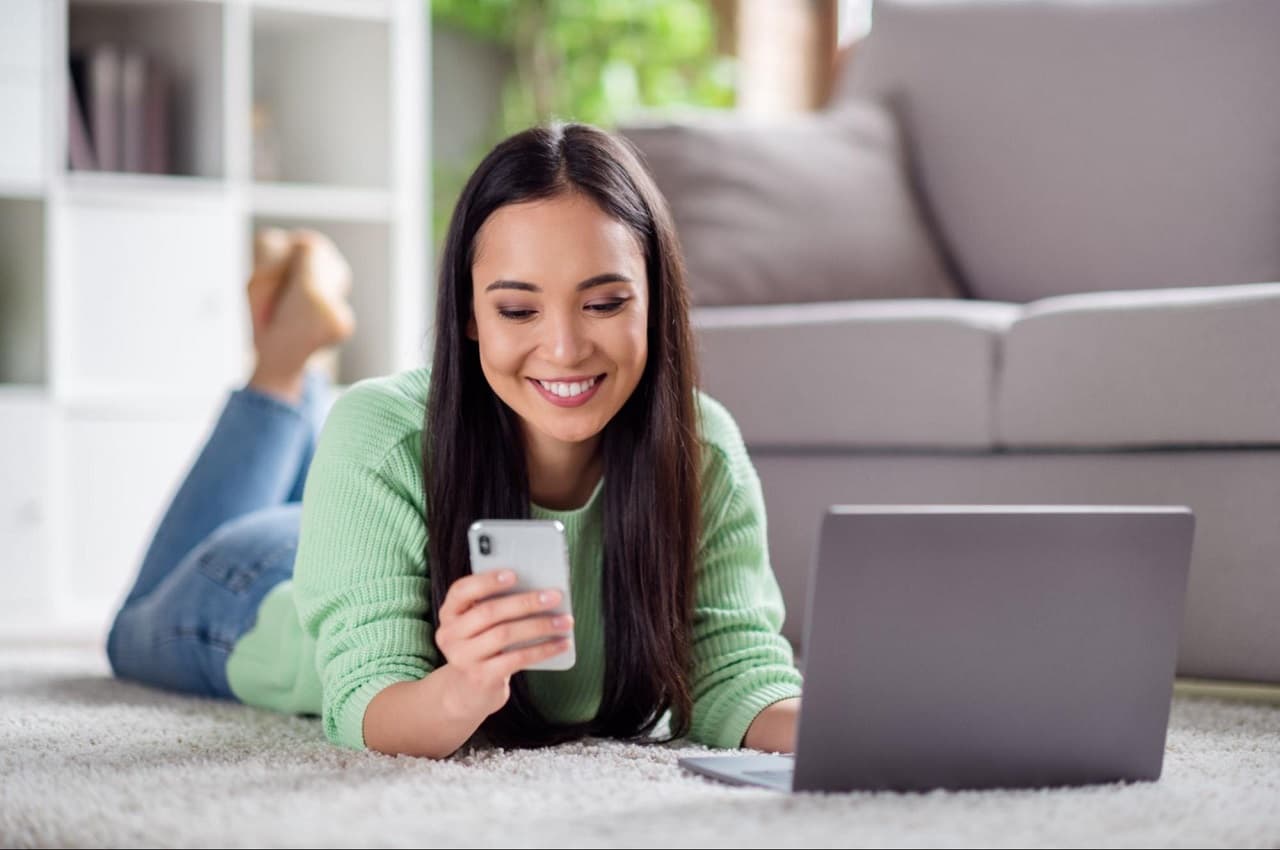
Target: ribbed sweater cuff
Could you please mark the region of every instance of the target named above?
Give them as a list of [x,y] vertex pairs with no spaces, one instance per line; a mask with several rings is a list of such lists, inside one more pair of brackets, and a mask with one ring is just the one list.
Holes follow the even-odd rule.
[[710,746],[729,749],[741,748],[743,740],[751,724],[761,711],[773,704],[784,699],[801,696],[802,689],[800,684],[789,681],[781,681],[757,686],[737,700],[723,722],[714,734],[715,740],[708,742]]
[[330,740],[334,743],[348,748],[360,750],[368,749],[363,734],[363,721],[368,705],[377,694],[391,685],[403,681],[412,681],[413,677],[391,673],[387,673],[366,681],[349,694],[331,719]]

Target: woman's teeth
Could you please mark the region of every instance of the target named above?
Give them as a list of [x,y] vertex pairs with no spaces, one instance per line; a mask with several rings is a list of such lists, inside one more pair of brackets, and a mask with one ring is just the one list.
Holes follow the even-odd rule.
[[570,383],[538,381],[540,385],[548,391],[564,398],[574,397],[588,391],[598,382],[599,377],[583,382],[576,382]]

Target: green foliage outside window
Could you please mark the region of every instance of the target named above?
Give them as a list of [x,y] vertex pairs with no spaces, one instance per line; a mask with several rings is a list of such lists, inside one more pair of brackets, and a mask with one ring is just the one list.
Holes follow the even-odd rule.
[[707,0],[431,0],[432,27],[447,27],[510,49],[515,68],[504,86],[502,118],[467,165],[433,169],[435,226],[438,244],[466,177],[492,145],[510,134],[551,119],[585,122],[608,128],[639,110],[676,107],[727,108],[734,106],[733,58],[717,52],[716,19]]

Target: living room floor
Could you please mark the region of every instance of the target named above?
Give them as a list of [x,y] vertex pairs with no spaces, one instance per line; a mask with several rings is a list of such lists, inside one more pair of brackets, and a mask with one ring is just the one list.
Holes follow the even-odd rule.
[[1204,846],[1277,847],[1280,839],[1280,700],[1265,689],[1226,701],[1213,686],[1180,685],[1174,698],[1163,775],[1159,782],[1064,789],[978,792],[795,794],[727,786],[687,774],[675,765],[679,756],[709,752],[701,746],[650,746],[595,740],[535,751],[472,750],[442,762],[345,750],[328,745],[315,718],[288,717],[236,704],[175,695],[113,679],[101,653],[93,648],[0,648],[0,844],[7,846],[219,846],[223,847],[490,846],[565,847],[594,846],[910,846],[1075,847]]

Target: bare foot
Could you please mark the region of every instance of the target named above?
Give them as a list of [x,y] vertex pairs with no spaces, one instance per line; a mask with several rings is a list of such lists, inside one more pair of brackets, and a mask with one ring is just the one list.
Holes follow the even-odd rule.
[[264,231],[255,247],[255,254],[260,260],[248,288],[258,362],[250,384],[295,402],[301,397],[303,375],[309,360],[317,352],[341,343],[355,331],[355,316],[347,300],[351,287],[351,269],[331,240],[316,231],[298,230],[291,233]]
[[254,247],[254,270],[247,286],[247,291],[255,341],[270,318],[284,275],[288,259],[292,249],[292,238],[286,230],[279,228],[263,228],[256,233]]

